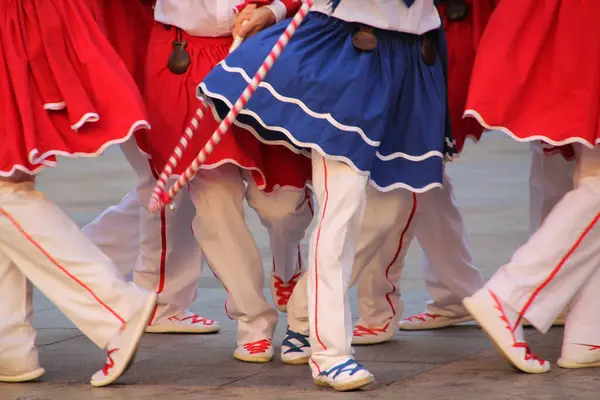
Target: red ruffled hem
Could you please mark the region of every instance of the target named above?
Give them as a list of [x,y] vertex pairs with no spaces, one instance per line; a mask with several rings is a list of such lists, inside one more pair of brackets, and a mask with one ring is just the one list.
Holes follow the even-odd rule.
[[0,112],[2,145],[0,149],[0,176],[9,176],[17,170],[33,174],[45,166],[55,166],[57,154],[72,157],[92,157],[98,155],[109,145],[127,140],[136,129],[147,128],[145,108],[140,95],[129,73],[99,28],[87,3],[80,1],[44,1],[24,0],[5,4],[0,19]]
[[[557,151],[551,147],[564,146],[579,143],[592,148],[600,144],[600,43],[589,38],[600,36],[600,28],[595,18],[600,10],[600,3],[594,0],[584,0],[576,5],[571,2],[560,0],[548,0],[541,8],[538,1],[528,0],[502,0],[498,5],[481,40],[472,76],[465,116],[475,117],[485,128],[501,130],[520,141],[542,140],[551,153]],[[568,157],[572,150],[565,148],[559,151]]]
[[[197,85],[216,64],[226,57],[233,38],[207,38],[193,37],[183,33],[183,39],[189,43],[187,48],[191,58],[191,64],[187,72],[181,75],[174,74],[166,67],[168,58],[173,48],[172,43],[175,38],[175,28],[167,29],[164,25],[157,23],[152,32],[147,56],[146,73],[146,100],[153,129],[149,134],[137,138],[140,149],[150,156],[158,171],[162,171],[178,143],[182,134],[195,115],[200,103],[196,96]],[[250,172],[258,186],[267,192],[285,187],[303,189],[311,176],[311,161],[306,157],[295,154],[282,146],[271,146],[260,143],[252,134],[238,127],[232,127],[203,164],[202,169],[216,168],[226,163],[230,163]],[[199,121],[199,126],[173,173],[178,176],[188,167],[207,142],[219,125],[211,111],[206,111],[203,118]]]
[[124,136],[103,143],[98,141],[99,147],[96,147],[92,144],[80,149],[80,151],[75,151],[72,149],[60,148],[42,149],[36,148],[31,150],[28,154],[26,158],[15,158],[14,156],[17,152],[4,148],[0,157],[3,161],[0,164],[0,177],[9,177],[18,171],[31,175],[35,175],[42,171],[45,167],[53,167],[57,165],[57,156],[72,158],[91,158],[99,156],[110,146],[123,143],[130,139],[135,131],[150,129],[148,122],[144,120],[140,120],[135,122]]

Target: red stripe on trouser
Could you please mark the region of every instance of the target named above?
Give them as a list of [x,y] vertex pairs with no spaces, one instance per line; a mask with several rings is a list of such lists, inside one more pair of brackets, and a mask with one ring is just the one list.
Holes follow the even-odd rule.
[[600,213],[598,213],[592,221],[586,228],[573,245],[560,261],[543,283],[536,289],[523,307],[519,313],[519,316],[514,326],[513,331],[518,326],[519,326],[525,314],[535,299],[540,293],[557,275],[573,253],[575,252],[589,232],[592,230],[600,218]]
[[0,207],[0,213],[5,216],[26,239],[32,244],[53,264],[66,274],[70,278],[83,288],[86,291],[100,304],[113,315],[123,324],[126,324],[125,320],[95,294],[92,289],[82,282],[68,271],[67,269],[62,266],[38,243],[28,234],[25,231],[19,223],[6,211]]
[[[156,293],[159,294],[163,292],[165,284],[166,268],[167,235],[166,230],[166,210],[162,209],[160,213],[161,227],[161,244],[160,271],[159,284]],[[152,174],[155,179],[159,180],[159,175],[153,163],[148,159],[149,166]],[[154,309],[149,324],[153,324],[158,308],[158,303]]]
[[417,197],[415,193],[412,193],[413,203],[411,211],[409,217],[405,226],[401,234],[397,250],[392,260],[386,269],[385,276],[386,280],[390,283],[392,287],[392,291],[391,291],[385,295],[387,301],[391,309],[394,317],[396,315],[396,311],[394,306],[389,296],[396,291],[396,287],[394,283],[389,280],[389,272],[394,263],[396,262],[403,248],[404,240],[406,233],[410,227],[414,218],[416,212],[417,206]]
[[323,220],[326,212],[329,195],[328,187],[327,182],[328,174],[326,162],[325,158],[322,159],[324,171],[324,183],[325,197],[321,219],[319,223],[315,245],[315,310],[315,334],[317,340],[324,350],[327,350],[327,348],[321,340],[319,335],[318,328],[318,249]]

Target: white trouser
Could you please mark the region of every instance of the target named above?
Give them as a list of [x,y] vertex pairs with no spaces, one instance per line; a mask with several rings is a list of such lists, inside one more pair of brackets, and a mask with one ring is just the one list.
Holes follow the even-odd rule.
[[82,229],[83,233],[112,260],[122,274],[128,277],[132,274],[140,252],[140,199],[138,199],[137,190],[135,189],[130,192],[121,200],[119,204],[109,207],[100,215]]
[[34,348],[35,332],[31,326],[32,294],[28,279],[99,347],[105,348],[108,342],[141,307],[147,298],[147,294],[135,284],[125,282],[112,262],[80,232],[79,228],[54,204],[48,201],[41,193],[34,190],[33,183],[10,183],[0,181],[0,292],[2,296],[0,303],[0,364],[14,362],[15,366],[33,367],[37,365],[37,355]]
[[270,247],[273,257],[273,274],[278,277],[284,282],[289,282],[301,269],[301,258],[299,246],[313,217],[312,206],[312,197],[309,190],[300,192],[294,189],[279,190],[272,194],[266,194],[259,189],[252,179],[248,179],[246,198],[249,206],[257,212],[263,226],[268,230]]
[[[403,271],[404,260],[416,226],[417,215],[412,213],[406,214],[407,205],[399,191],[388,193],[382,193],[369,184],[367,190],[367,204],[362,227],[358,239],[350,283],[350,287],[359,282],[359,290],[364,280],[371,279],[375,276],[383,276],[384,287],[379,288],[385,303],[386,320],[377,319],[378,315],[372,315],[367,313],[372,310],[377,310],[377,305],[367,304],[366,314],[361,314],[361,320],[370,325],[373,320],[379,324],[400,319],[402,312],[398,282]],[[288,305],[288,324],[291,330],[309,335],[308,303],[307,292],[308,274],[304,274],[294,289]],[[375,267],[380,268],[374,273],[368,273],[366,269]],[[416,212],[418,195],[413,195],[413,202]],[[400,214],[397,221],[392,220],[393,214]],[[371,301],[369,297],[364,301]]]
[[[243,199],[247,196],[248,203],[254,207],[262,221],[269,221],[267,227],[271,236],[281,233],[286,233],[278,238],[282,254],[291,255],[286,260],[292,262],[291,266],[282,268],[295,270],[297,263],[297,249],[307,227],[310,223],[310,211],[304,190],[292,191],[283,190],[267,195],[256,188],[252,179],[248,179],[247,191],[241,171],[236,165],[226,164],[215,169],[200,171],[190,183],[190,194],[196,209],[196,216],[193,223],[194,233],[203,250],[209,265],[228,292],[227,311],[229,316],[238,321],[238,335],[237,340],[239,345],[265,339],[272,339],[278,316],[276,310],[266,301],[263,290],[264,282],[264,275],[261,257],[251,232],[244,219]],[[278,263],[284,266],[285,259]]]
[[[307,279],[308,309],[312,354],[311,365],[313,376],[352,355],[352,323],[348,292],[354,276],[357,280],[368,259],[375,255],[383,239],[398,225],[405,225],[403,243],[398,257],[403,258],[410,244],[413,233],[409,221],[415,217],[415,196],[404,189],[383,193],[367,188],[368,177],[358,174],[345,163],[325,159],[314,150],[312,154],[313,184],[319,207],[317,226],[311,236]],[[398,294],[391,276],[387,291],[394,298]],[[365,261],[354,259],[358,249],[364,252]],[[369,214],[365,219],[368,201],[370,205]],[[300,285],[298,293],[303,291]]]
[[[432,299],[427,302],[427,313],[452,317],[460,317],[468,314],[461,302],[463,298],[471,295],[483,286],[485,282],[481,271],[474,266],[463,219],[457,206],[451,179],[444,174],[444,189],[433,189],[419,196],[419,209],[420,219],[416,231],[416,238],[423,249],[422,268],[427,290]],[[386,263],[386,259],[374,258],[365,270],[358,287],[358,298],[361,320],[371,326],[377,326],[385,323],[392,316],[386,292],[389,277],[381,273],[386,270],[380,263]],[[389,275],[401,279],[403,263],[394,263],[389,268]],[[383,248],[389,252],[394,250],[398,245],[393,236],[389,236]]]
[[195,212],[187,191],[182,191],[175,199],[175,211],[168,207],[160,213],[151,213],[147,208],[150,195],[156,184],[156,179],[147,158],[140,153],[133,139],[121,145],[121,149],[138,176],[138,185],[134,190],[124,197],[120,204],[111,207],[82,230],[109,258],[114,260],[123,273],[128,274],[134,268],[134,281],[143,288],[159,293],[157,311],[151,323],[171,316],[190,306],[195,301],[203,260],[202,252],[193,235],[191,227]]
[[535,141],[530,143],[532,155],[529,184],[530,188],[529,207],[529,224],[530,232],[533,233],[539,228],[544,220],[557,203],[560,201],[567,192],[573,189],[573,177],[575,166],[575,162],[568,161],[560,154],[545,156],[541,142]]
[[[452,317],[460,317],[467,314],[460,300],[471,295],[484,284],[484,278],[480,271],[474,266],[462,217],[456,203],[451,179],[445,174],[444,188],[440,190],[435,189],[420,196],[419,205],[421,212],[421,221],[415,235],[423,250],[422,268],[427,290],[432,299],[427,303],[427,313]],[[552,208],[573,185],[573,175],[574,163],[566,161],[561,155],[545,156],[540,142],[532,142],[532,160],[530,174],[530,231],[535,232]],[[383,294],[386,281],[382,275],[373,275],[382,269],[376,265],[369,265],[364,273],[358,288],[359,309],[363,321],[371,325],[380,325],[389,318],[390,308]],[[389,238],[385,248],[394,248],[393,240]],[[379,259],[373,259],[372,264],[378,263]],[[402,268],[398,264],[391,268]]]
[[569,304],[565,333],[565,341],[583,344],[600,344],[600,315],[596,308],[600,301],[600,271],[600,164],[600,151],[577,146],[577,155],[575,188],[565,195],[555,206],[540,227],[531,237],[514,255],[509,264],[503,265],[485,286],[496,293],[505,303],[518,312],[538,329],[543,332],[547,331],[555,319],[564,309]]

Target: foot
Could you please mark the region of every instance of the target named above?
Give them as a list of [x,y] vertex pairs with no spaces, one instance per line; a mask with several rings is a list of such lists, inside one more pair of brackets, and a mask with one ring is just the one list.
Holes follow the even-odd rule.
[[249,343],[241,345],[236,349],[234,353],[234,357],[240,361],[256,363],[265,363],[271,361],[273,357],[273,347],[270,339],[264,339],[259,341]]
[[339,391],[345,391],[354,390],[366,386],[374,381],[374,377],[366,368],[359,364],[352,358],[348,359],[348,360],[333,366],[326,370],[321,372],[314,380],[317,385],[324,386],[329,386]]
[[282,342],[281,349],[281,361],[286,364],[300,365],[304,364],[308,364],[311,354],[311,349],[308,336],[298,332],[288,329],[285,338]]
[[186,309],[177,314],[160,320],[150,325],[146,329],[146,333],[190,333],[197,334],[216,333],[220,331],[220,322],[202,317]]
[[561,368],[576,369],[583,368],[600,367],[600,346],[592,345],[587,345],[568,343],[563,343],[563,346],[561,356],[557,363]]
[[352,345],[369,345],[382,343],[390,340],[396,332],[396,322],[388,321],[386,324],[378,326],[369,326],[361,321],[359,321],[353,330],[353,334]]
[[94,374],[91,379],[91,385],[95,387],[99,387],[108,385],[116,381],[120,376],[124,374],[133,362],[134,357],[137,351],[141,338],[154,310],[156,304],[157,296],[155,293],[151,293],[141,309],[128,321],[124,327],[115,337],[111,339],[107,347],[107,360],[103,368]]
[[25,370],[14,371],[0,368],[0,382],[15,383],[32,381],[42,376],[46,371],[42,368],[38,366]]
[[530,350],[524,339],[523,327],[520,322],[518,313],[508,307],[490,290],[484,288],[475,293],[472,297],[465,298],[462,303],[486,333],[499,352],[507,361],[510,365],[519,370],[528,373],[543,373],[549,371],[550,363],[535,356]]
[[273,301],[277,310],[281,312],[287,312],[287,305],[294,289],[298,281],[302,275],[302,273],[298,272],[287,283],[277,276],[273,274],[271,276],[271,284],[270,284]]
[[415,330],[429,330],[445,328],[462,323],[473,321],[473,317],[469,315],[461,317],[451,317],[426,313],[421,313],[421,314],[410,316],[404,319],[399,322],[399,329],[412,331]]

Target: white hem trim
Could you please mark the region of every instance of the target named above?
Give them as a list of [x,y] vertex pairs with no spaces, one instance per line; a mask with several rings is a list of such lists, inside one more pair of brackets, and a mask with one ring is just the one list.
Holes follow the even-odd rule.
[[[233,159],[225,158],[227,159],[222,159],[215,163],[209,164],[202,164],[198,171],[203,170],[211,170],[216,169],[226,164],[232,164],[245,171],[254,171],[258,172],[261,176],[264,182],[267,182],[265,175],[259,168],[253,167],[247,167],[243,166]],[[174,174],[169,177],[168,181],[179,179],[180,175]],[[264,185],[256,185],[259,189],[264,191],[267,185],[263,184]],[[195,174],[188,180],[190,181],[197,175]]]
[[[324,119],[337,129],[348,132],[355,132],[359,134],[365,143],[372,147],[378,147],[381,141],[374,141],[367,137],[365,133],[361,128],[342,124],[333,118],[331,114],[327,114],[317,113],[311,110],[301,100],[280,95],[269,83],[261,82],[259,86],[268,90],[274,98],[284,103],[294,104],[299,106],[307,115],[316,119]],[[416,156],[401,152],[397,152],[386,155],[382,155],[378,150],[375,155],[382,161],[390,161],[400,157],[415,162],[422,161],[431,157],[437,157],[444,158],[443,152],[437,151],[430,151],[421,155]],[[247,83],[251,82],[250,78],[242,68],[228,66],[224,59],[220,64],[225,71],[240,74]],[[249,115],[256,119],[265,128],[271,130],[280,131],[290,138],[291,134],[288,131],[278,127],[268,127],[258,117],[255,113],[245,110],[241,110],[243,114]],[[204,83],[200,83],[206,93],[211,93],[211,96],[218,98],[228,104],[229,108],[232,109],[232,104],[220,95],[209,91]],[[281,141],[272,141],[268,144],[285,144]],[[300,153],[295,148],[294,153]]]
[[[209,164],[202,164],[198,170],[212,170],[226,164],[232,164],[236,166],[244,171],[257,171],[262,177],[264,182],[268,182],[263,171],[258,168],[253,168],[244,166],[240,164],[234,159],[226,158],[227,159],[222,159],[218,162]],[[258,189],[262,190],[265,195],[269,195],[274,194],[280,190],[287,190],[296,192],[305,190],[306,185],[302,187],[288,186],[283,186],[277,185],[273,186],[273,190],[269,192],[265,192],[266,185],[257,185]],[[171,174],[166,182],[171,182],[179,179],[180,174]],[[138,146],[138,150],[141,154],[145,156],[150,160],[152,159],[151,155],[145,152]],[[159,171],[159,175],[160,173],[163,171]]]
[[43,108],[47,111],[58,111],[62,110],[66,108],[66,102],[64,101],[60,101],[62,102],[50,103],[45,103],[43,106]]
[[490,126],[478,112],[472,109],[466,109],[462,117],[470,117],[474,118],[485,128],[489,130],[497,130],[502,132],[513,138],[515,140],[519,142],[530,142],[538,140],[552,145],[553,146],[562,146],[577,143],[584,145],[591,149],[595,149],[600,143],[600,139],[596,139],[595,143],[592,143],[580,137],[573,137],[560,141],[556,141],[543,135],[532,135],[525,138],[522,138],[516,135],[510,130],[503,126]]
[[0,177],[11,177],[15,172],[19,171],[31,175],[36,175],[45,167],[54,167],[58,163],[54,161],[48,161],[47,158],[53,156],[62,156],[68,158],[94,158],[104,153],[107,148],[113,145],[123,143],[130,139],[134,132],[140,129],[150,129],[151,127],[147,120],[137,120],[130,128],[126,136],[122,138],[117,139],[104,143],[97,151],[90,153],[72,153],[60,150],[51,150],[39,155],[39,150],[35,149],[31,150],[28,155],[28,160],[30,164],[38,164],[40,165],[31,170],[19,164],[14,165],[9,171],[0,171]]
[[[361,175],[370,177],[370,173],[359,169],[349,158],[342,156],[338,156],[327,154],[318,144],[301,142],[294,138],[289,131],[284,128],[276,126],[268,126],[264,122],[257,114],[244,108],[240,113],[251,117],[257,121],[264,129],[281,132],[286,135],[288,139],[299,147],[306,147],[317,151],[325,158],[346,163],[357,173]],[[416,193],[424,193],[436,187],[442,188],[442,183],[432,183],[422,188],[415,188],[402,182],[398,182],[388,186],[383,187],[378,185],[371,179],[369,179],[370,184],[378,190],[382,192],[388,192],[397,189],[406,189]],[[302,154],[310,158],[310,153],[304,151],[300,151],[287,141],[266,141],[259,135],[253,127],[241,123],[236,119],[233,124],[249,131],[262,143],[269,145],[282,145],[289,149],[296,154]],[[207,102],[211,109],[215,118],[218,123],[222,121],[216,110],[211,97],[216,98],[223,102],[231,109],[232,105],[226,97],[212,92],[208,90],[204,82],[199,84],[208,99],[201,96],[198,98]],[[439,153],[440,158],[444,159],[439,151],[433,153]]]
[[441,151],[437,151],[432,150],[419,156],[415,156],[405,153],[401,152],[397,152],[387,155],[383,155],[377,150],[376,155],[380,160],[385,161],[391,161],[397,158],[403,158],[413,162],[417,162],[422,161],[429,158],[434,157],[445,158]]
[[80,120],[71,126],[71,129],[76,132],[86,123],[91,122],[98,122],[100,118],[100,116],[96,113],[85,113],[80,119]]
[[[332,125],[341,131],[354,132],[359,134],[365,143],[373,147],[378,147],[380,143],[369,138],[361,128],[342,124],[335,119],[330,113],[318,113],[309,109],[305,103],[298,99],[281,95],[269,84],[263,81],[259,86],[268,90],[274,98],[282,102],[287,103],[294,104],[301,108],[306,114],[316,119],[324,119]],[[230,67],[224,60],[219,63],[226,72],[237,73],[249,84],[252,80],[242,68],[236,67]]]

